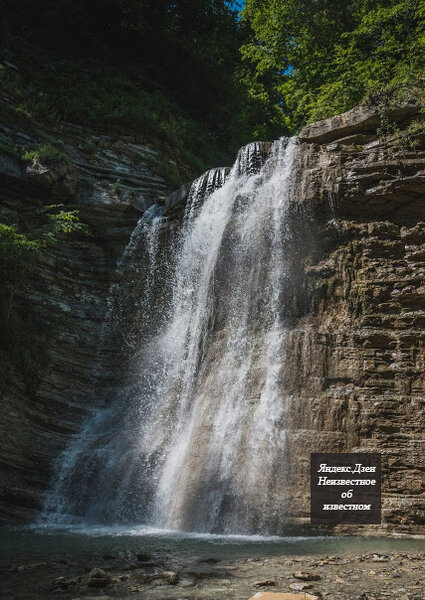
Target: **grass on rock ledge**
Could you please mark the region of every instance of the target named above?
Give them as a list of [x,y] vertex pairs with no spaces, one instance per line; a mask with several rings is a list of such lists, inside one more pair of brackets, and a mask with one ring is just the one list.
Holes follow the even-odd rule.
[[[208,130],[189,115],[164,92],[152,87],[136,67],[128,66],[124,71],[113,65],[106,66],[95,61],[78,61],[55,57],[38,51],[22,42],[13,59],[13,67],[0,63],[0,88],[13,96],[15,110],[20,114],[50,126],[59,127],[64,123],[70,123],[89,128],[106,135],[133,135],[174,157],[177,163],[182,165],[184,176],[196,176],[207,168],[223,163],[223,155],[228,161],[234,158],[234,149],[230,150],[228,158],[223,148],[227,145],[213,132]],[[173,176],[173,184],[184,183]],[[184,164],[191,171],[184,173]]]

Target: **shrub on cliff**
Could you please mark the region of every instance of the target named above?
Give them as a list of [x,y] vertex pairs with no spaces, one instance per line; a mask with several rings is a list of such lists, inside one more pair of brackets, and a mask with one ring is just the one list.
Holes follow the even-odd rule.
[[[32,297],[39,267],[44,257],[52,246],[59,242],[62,236],[77,232],[88,234],[87,226],[80,222],[77,210],[64,210],[60,204],[41,207],[30,206],[20,209],[17,223],[0,223],[0,349],[20,371],[28,392],[32,391],[38,380],[38,371],[45,361],[45,345],[41,342],[44,334],[40,329],[40,315],[35,311]],[[8,368],[7,362],[2,360],[0,366],[1,381],[5,382]],[[53,309],[46,306],[47,311]]]

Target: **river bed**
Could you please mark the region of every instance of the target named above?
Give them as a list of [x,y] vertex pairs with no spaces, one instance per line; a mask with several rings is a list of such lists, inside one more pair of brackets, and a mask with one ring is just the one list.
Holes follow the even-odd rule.
[[[89,528],[75,527],[61,530],[46,528],[10,528],[1,530],[0,567],[3,583],[0,590],[1,596],[18,600],[109,598],[176,600],[249,599],[259,591],[305,593],[322,598],[373,600],[396,598],[403,600],[422,600],[425,596],[424,582],[425,564],[425,540],[419,538],[299,537],[223,536],[161,531],[137,527]],[[299,571],[306,575],[305,579],[293,576]]]

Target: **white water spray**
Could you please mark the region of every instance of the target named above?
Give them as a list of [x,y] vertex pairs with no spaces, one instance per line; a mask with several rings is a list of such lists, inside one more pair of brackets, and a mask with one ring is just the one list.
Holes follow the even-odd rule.
[[[78,519],[94,523],[139,523],[159,528],[209,532],[274,534],[281,532],[284,512],[285,460],[285,398],[282,391],[287,324],[285,296],[289,285],[290,235],[287,219],[291,196],[291,176],[296,147],[296,139],[282,139],[274,143],[266,161],[261,143],[251,144],[241,150],[231,171],[224,169],[211,170],[192,185],[181,230],[177,239],[161,302],[152,296],[158,262],[160,219],[148,231],[139,224],[126,251],[132,257],[140,236],[145,236],[150,273],[145,277],[139,349],[132,364],[132,384],[121,390],[113,404],[87,423],[66,452],[44,510],[44,519],[59,524]],[[140,275],[135,264],[134,279]],[[151,325],[145,333],[147,317]]]

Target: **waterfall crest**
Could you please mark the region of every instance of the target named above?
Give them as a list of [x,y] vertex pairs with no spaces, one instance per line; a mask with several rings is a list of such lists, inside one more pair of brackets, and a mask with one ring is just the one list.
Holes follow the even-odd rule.
[[[133,318],[131,376],[112,402],[88,420],[65,452],[41,517],[51,524],[64,524],[81,520],[88,523],[138,523],[160,528],[204,532],[276,534],[283,531],[286,463],[285,413],[286,401],[282,391],[285,340],[288,326],[286,294],[289,283],[290,235],[287,219],[291,196],[291,178],[297,140],[283,138],[272,144],[266,159],[264,147],[258,142],[242,148],[232,169],[213,169],[193,183],[180,231],[168,243],[166,267],[160,256],[161,213],[156,209],[139,222],[123,257],[129,276],[131,303],[124,303],[127,320]],[[156,290],[157,275],[160,269],[161,291]],[[145,257],[144,271],[139,271],[141,254]],[[113,302],[111,312],[121,310]]]

